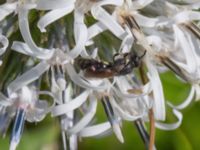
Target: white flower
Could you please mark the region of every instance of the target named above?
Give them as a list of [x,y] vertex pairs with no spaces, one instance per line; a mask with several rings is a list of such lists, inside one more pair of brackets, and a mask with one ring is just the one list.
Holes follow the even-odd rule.
[[[5,108],[4,111],[4,116],[0,116],[2,117],[13,118],[15,114],[16,115],[11,137],[10,146],[10,150],[15,150],[20,140],[23,130],[23,128],[25,120],[29,121],[30,122],[37,122],[42,120],[45,116],[48,111],[48,103],[44,101],[40,101],[36,92],[35,89],[31,88],[24,86],[26,87],[22,87],[22,89],[15,91],[12,92],[14,93],[9,93],[9,97],[8,98],[2,94],[1,93],[1,98],[0,105]],[[8,124],[3,124],[2,123],[1,128],[6,128],[4,127],[10,125]]]
[[[193,98],[199,99],[200,95],[200,30],[198,26],[200,18],[200,14],[198,10],[200,7],[199,1],[153,0],[58,0],[12,0],[0,5],[0,55],[4,54],[9,46],[9,43],[13,42],[11,48],[16,52],[26,55],[28,61],[22,67],[23,73],[19,71],[14,73],[16,77],[12,82],[6,73],[5,82],[0,84],[7,90],[7,97],[0,92],[0,132],[5,133],[13,117],[15,117],[14,125],[11,137],[10,150],[16,149],[21,137],[25,121],[33,122],[37,122],[42,120],[49,111],[53,117],[58,117],[60,121],[60,125],[63,143],[63,149],[77,149],[78,138],[98,136],[112,130],[120,142],[124,143],[124,139],[121,129],[123,121],[136,122],[139,132],[145,132],[146,139],[145,143],[148,147],[153,134],[149,138],[142,123],[148,121],[152,125],[155,116],[155,126],[164,130],[172,130],[178,128],[181,124],[183,117],[181,110],[185,108],[192,102]],[[165,71],[172,70],[180,81],[191,84],[191,90],[185,100],[180,104],[176,106],[170,101],[166,101],[163,91],[163,86],[159,76],[161,72],[161,69]],[[97,62],[97,68],[94,67],[94,72],[99,69],[102,71],[115,71],[112,77],[106,78],[90,78],[85,75],[76,62],[79,57],[86,58],[89,63]],[[126,56],[132,51],[141,58],[141,64],[130,69],[131,73],[125,73],[117,72],[115,61],[115,53],[124,54],[124,58],[125,63],[120,66],[126,68],[130,58]],[[41,37],[31,31],[32,24],[30,24],[29,15],[33,10],[41,17],[36,22],[42,38],[38,39],[44,45],[35,42],[32,37]],[[104,123],[94,124],[94,119],[96,119],[96,115],[98,100],[101,100],[107,119]],[[164,122],[166,118],[166,106],[170,108],[177,119],[176,123],[168,123]],[[44,76],[47,82],[48,91],[39,91],[41,85],[32,85],[36,81],[44,80]],[[39,95],[48,95],[53,100],[52,105],[48,105],[47,101],[39,100]],[[15,11],[18,17],[16,22],[10,14]],[[110,39],[106,45],[104,41],[100,41],[104,36]],[[24,42],[17,41],[18,33],[22,36]],[[74,22],[65,22],[71,18]],[[75,115],[80,111],[82,116]],[[107,59],[114,61],[103,62]],[[17,36],[10,36],[15,34],[16,32]],[[1,71],[4,73],[5,67]],[[154,116],[150,114],[153,111]],[[11,51],[11,55],[15,52]],[[14,42],[9,40],[14,39]]]

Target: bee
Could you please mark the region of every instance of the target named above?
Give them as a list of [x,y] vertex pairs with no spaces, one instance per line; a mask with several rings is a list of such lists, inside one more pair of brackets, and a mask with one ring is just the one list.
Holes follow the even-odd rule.
[[113,61],[111,62],[104,62],[93,59],[78,58],[76,63],[80,68],[80,69],[84,71],[84,76],[90,78],[110,78],[114,76],[117,76],[126,75],[132,72],[133,68],[139,67],[141,60],[144,56],[146,54],[146,50],[142,56],[139,56],[134,53],[135,52],[123,53],[118,53],[113,56]]

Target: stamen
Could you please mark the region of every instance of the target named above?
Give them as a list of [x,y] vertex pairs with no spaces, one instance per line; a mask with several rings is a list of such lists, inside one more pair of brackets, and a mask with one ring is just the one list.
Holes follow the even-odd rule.
[[17,111],[15,120],[12,132],[10,143],[10,150],[15,150],[17,146],[20,141],[23,130],[24,129],[25,115],[26,114],[24,109],[20,109],[20,107]]
[[199,39],[200,39],[200,29],[195,23],[191,22],[187,23],[182,24],[188,29]]

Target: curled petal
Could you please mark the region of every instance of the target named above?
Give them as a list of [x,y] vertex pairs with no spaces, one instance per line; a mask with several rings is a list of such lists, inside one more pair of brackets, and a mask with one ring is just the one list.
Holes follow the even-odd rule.
[[49,110],[48,103],[45,101],[38,100],[35,104],[34,108],[30,110],[30,109],[27,111],[26,116],[26,120],[29,122],[38,122],[44,119],[44,118],[46,114]]
[[173,109],[173,112],[176,117],[177,117],[178,121],[175,123],[173,123],[169,124],[171,123],[167,124],[167,123],[156,122],[156,127],[163,130],[172,130],[176,129],[181,125],[183,116],[182,117],[182,113],[175,109]]
[[73,110],[78,108],[87,100],[88,96],[90,93],[90,91],[88,90],[82,93],[74,99],[65,104],[61,104],[57,106],[55,106],[52,110],[52,116],[59,116],[67,113],[73,111]]
[[177,64],[182,67],[189,72],[195,72],[195,70],[197,66],[196,62],[194,58],[195,58],[195,53],[193,48],[192,43],[190,43],[186,36],[183,32],[178,26],[174,25],[173,27],[175,35],[173,36],[175,36],[176,44],[175,46],[179,48],[179,46],[182,50],[185,57],[184,57],[186,61],[186,64],[180,63],[182,62],[178,63],[180,62],[174,60],[176,63]]
[[46,58],[51,58],[54,52],[54,50],[50,50],[38,47],[37,46],[34,42],[31,36],[30,30],[29,27],[28,16],[29,10],[25,9],[27,8],[21,7],[20,7],[18,12],[19,20],[19,25],[20,31],[24,40],[25,40],[25,42],[28,46],[32,52],[33,54],[38,55],[46,56]]
[[41,32],[46,32],[46,29],[45,28],[50,24],[54,22],[64,16],[70,13],[74,8],[74,4],[72,3],[71,5],[67,5],[66,7],[59,9],[55,9],[49,12],[40,18],[40,19],[37,24],[37,25]]
[[102,134],[107,131],[111,128],[111,126],[109,122],[104,122],[106,123],[103,123],[96,125],[88,127],[87,127],[79,132],[79,136],[82,137],[89,137],[96,136]]
[[180,109],[184,109],[185,108],[192,102],[194,95],[195,91],[195,87],[192,86],[192,87],[188,96],[185,101],[181,104],[177,106],[172,105],[174,104],[168,103],[172,108],[180,110]]
[[48,59],[52,57],[54,51],[51,51],[53,52],[49,55],[48,55],[49,53],[47,52],[47,55],[39,53],[34,53],[27,44],[22,42],[16,41],[14,41],[12,47],[10,48],[20,53],[34,57],[36,57],[36,58],[44,60]]
[[88,125],[93,118],[96,112],[97,104],[97,100],[94,96],[90,96],[90,105],[87,112],[86,113],[82,119],[70,129],[68,131],[69,134],[74,134],[80,131],[87,125]]

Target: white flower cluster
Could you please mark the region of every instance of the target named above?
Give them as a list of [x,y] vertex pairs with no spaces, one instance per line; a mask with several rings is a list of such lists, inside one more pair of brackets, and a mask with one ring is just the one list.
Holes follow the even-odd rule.
[[[70,149],[77,149],[77,138],[96,136],[104,133],[112,129],[119,141],[124,142],[120,127],[123,120],[149,122],[149,110],[152,109],[154,113],[156,127],[165,130],[173,130],[180,126],[182,119],[181,109],[187,107],[194,98],[199,99],[200,95],[200,28],[198,27],[200,18],[200,2],[188,0],[76,0],[9,0],[0,6],[0,55],[2,55],[0,62],[1,68],[4,64],[4,54],[17,52],[28,56],[21,72],[12,81],[8,80],[2,87],[2,92],[0,95],[0,130],[3,135],[14,117],[15,121],[11,137],[10,150],[15,150],[20,140],[25,120],[31,122],[36,122],[40,121],[49,113],[54,117],[59,117],[63,140],[68,139]],[[181,104],[176,106],[165,100],[162,84],[158,73],[169,70],[173,71],[179,80],[191,84],[191,90],[186,100]],[[115,53],[130,55],[133,51],[138,55],[143,54],[140,65],[133,68],[139,68],[140,73],[136,73],[131,66],[131,73],[119,72],[116,75],[104,66],[107,64],[99,61],[103,57],[114,58]],[[97,68],[92,68],[93,74],[93,78],[88,78],[80,68],[76,66],[76,60],[80,58],[89,62],[103,64],[103,67],[98,70],[115,75],[107,77],[99,78],[94,76],[100,76]],[[94,125],[92,121],[95,117],[98,101],[102,103],[108,118],[106,122]],[[165,106],[171,108],[178,120],[176,123],[168,124],[159,121],[165,121],[166,117]],[[119,42],[113,44],[99,37],[104,36],[107,32],[111,40],[114,39]],[[125,71],[129,66],[126,62],[137,61],[126,59],[130,57],[124,56],[125,63],[122,67]],[[41,95],[46,95],[50,98],[46,100],[41,100]],[[22,38],[15,38],[18,30]],[[36,21],[38,31],[33,30]],[[38,36],[39,40],[32,40],[34,36]],[[78,111],[82,113],[82,117],[76,115]],[[68,147],[63,141],[64,149]],[[44,84],[47,88],[43,91]]]

